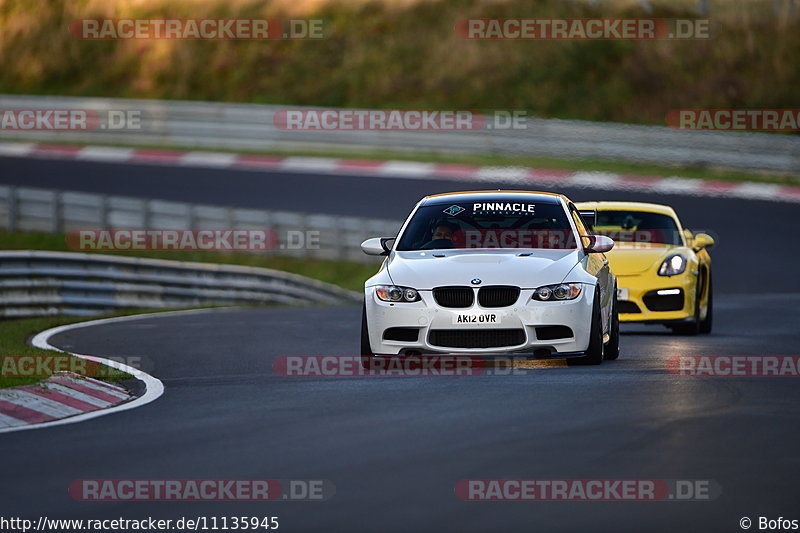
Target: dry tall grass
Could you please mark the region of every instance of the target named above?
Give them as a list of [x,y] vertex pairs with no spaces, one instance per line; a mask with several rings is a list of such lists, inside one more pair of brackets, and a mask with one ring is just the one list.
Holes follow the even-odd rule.
[[[598,120],[662,123],[668,109],[691,107],[798,107],[797,88],[800,77],[800,20],[773,16],[771,0],[758,9],[736,7],[753,3],[717,0],[712,3],[714,39],[699,41],[463,41],[452,30],[455,20],[472,17],[578,17],[695,16],[693,0],[663,2],[652,0],[653,12],[644,11],[638,2],[603,0],[597,3],[559,0],[390,0],[378,3],[361,0],[284,0],[262,1],[234,0],[4,0],[0,6],[0,92],[214,100],[343,106],[526,109],[540,115]],[[92,17],[194,18],[203,17],[293,17],[325,18],[327,39],[316,41],[79,41],[66,31],[71,20]]]

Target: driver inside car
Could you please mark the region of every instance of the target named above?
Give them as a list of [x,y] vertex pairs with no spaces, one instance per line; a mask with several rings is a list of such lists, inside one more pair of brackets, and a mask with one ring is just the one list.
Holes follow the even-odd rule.
[[421,247],[423,249],[450,248],[454,247],[452,240],[454,234],[459,228],[454,224],[446,222],[441,222],[436,225],[433,230],[432,236],[430,241]]

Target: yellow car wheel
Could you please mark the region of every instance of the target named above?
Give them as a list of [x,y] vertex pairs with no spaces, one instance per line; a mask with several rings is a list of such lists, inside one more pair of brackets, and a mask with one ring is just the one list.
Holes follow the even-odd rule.
[[705,318],[700,322],[699,331],[702,334],[708,334],[712,332],[713,318],[713,289],[711,273],[709,271],[708,278],[708,286],[707,309]]
[[[620,354],[619,343],[619,319],[616,296],[613,304],[610,331],[610,338],[604,349],[604,360],[617,360]],[[616,286],[615,288],[615,295],[616,293]]]
[[695,290],[695,302],[693,318],[689,321],[677,324],[671,326],[672,332],[678,335],[693,336],[698,334],[700,330],[700,296],[701,298],[699,283]]

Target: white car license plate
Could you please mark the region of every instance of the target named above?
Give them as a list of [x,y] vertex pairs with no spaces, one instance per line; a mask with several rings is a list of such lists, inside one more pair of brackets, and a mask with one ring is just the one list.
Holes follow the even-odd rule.
[[454,325],[485,325],[500,324],[500,317],[495,313],[471,312],[469,313],[461,313],[457,314],[452,317]]
[[629,297],[629,289],[627,288],[617,288],[617,299],[619,300],[623,300],[627,301]]

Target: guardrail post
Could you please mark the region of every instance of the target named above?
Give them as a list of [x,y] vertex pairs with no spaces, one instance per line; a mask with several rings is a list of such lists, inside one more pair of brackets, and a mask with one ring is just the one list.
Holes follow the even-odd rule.
[[234,212],[233,208],[229,207],[225,209],[226,227],[225,229],[232,229],[234,226]]
[[274,253],[279,250],[282,243],[282,237],[275,231],[273,227],[271,211],[262,211],[262,218],[261,222],[263,231],[272,232],[271,234],[277,239],[273,244],[274,247],[267,252],[269,253]]
[[63,195],[61,191],[56,191],[53,196],[51,228],[51,232],[56,233],[62,233],[64,225],[63,216]]
[[300,250],[300,256],[306,258],[310,256],[308,248],[307,238],[310,228],[307,213],[301,213],[300,217],[300,221],[298,230],[301,231],[303,238],[303,246]]
[[17,221],[18,213],[18,188],[14,186],[10,187],[8,202],[8,223],[7,227],[9,232],[16,231],[18,225]]
[[99,218],[100,228],[105,229],[109,229],[109,199],[108,195],[102,195],[99,207]]
[[332,236],[336,250],[336,257],[340,260],[345,260],[347,257],[347,250],[344,236],[342,219],[338,216],[334,216],[334,226]]
[[145,200],[144,202],[143,225],[143,229],[151,229],[152,211],[152,206],[151,208],[152,200]]

